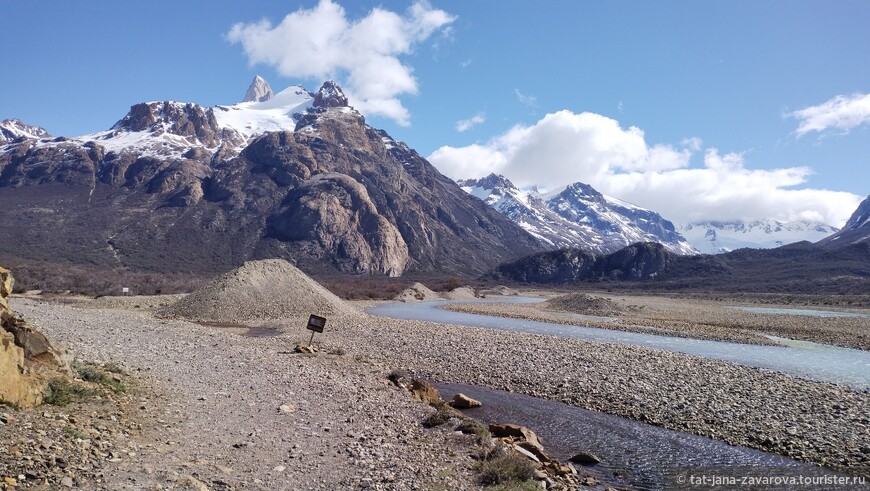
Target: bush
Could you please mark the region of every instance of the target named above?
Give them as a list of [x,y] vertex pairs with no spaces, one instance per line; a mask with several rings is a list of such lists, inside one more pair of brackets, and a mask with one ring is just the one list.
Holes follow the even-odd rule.
[[488,486],[495,485],[518,484],[531,480],[534,475],[534,467],[528,459],[511,452],[507,452],[486,460],[480,460],[475,466],[478,473],[481,484]]
[[58,377],[50,380],[46,389],[43,403],[58,406],[64,406],[74,402],[81,402],[91,398],[96,394],[93,390],[80,384],[68,381],[67,379]]

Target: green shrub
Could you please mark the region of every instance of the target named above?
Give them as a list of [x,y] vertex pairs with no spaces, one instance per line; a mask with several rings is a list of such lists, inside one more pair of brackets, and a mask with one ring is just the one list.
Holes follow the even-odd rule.
[[95,394],[94,390],[77,383],[68,381],[67,379],[58,377],[50,380],[47,386],[43,402],[45,404],[60,406],[64,406],[73,402],[80,402],[92,398]]
[[[478,461],[475,467],[478,473],[481,484],[488,486],[495,485],[518,484],[531,480],[534,475],[534,467],[529,460],[524,457],[509,452],[492,459]],[[504,489],[514,489],[512,488],[501,488]]]

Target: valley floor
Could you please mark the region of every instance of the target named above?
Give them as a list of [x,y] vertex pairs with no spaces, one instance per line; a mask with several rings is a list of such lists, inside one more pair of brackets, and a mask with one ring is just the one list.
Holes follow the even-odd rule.
[[537,335],[382,318],[365,314],[328,320],[326,332],[314,338],[326,351],[316,356],[290,354],[295,343],[308,341],[304,317],[272,325],[278,336],[244,337],[232,330],[157,319],[148,310],[162,300],[131,298],[115,302],[97,301],[68,305],[17,298],[12,306],[52,339],[69,347],[82,359],[114,362],[153,381],[165,394],[163,402],[149,399],[140,402],[147,416],[158,422],[153,430],[125,441],[104,473],[104,489],[174,489],[195,481],[219,489],[475,489],[467,438],[442,430],[425,430],[419,422],[432,411],[386,381],[387,373],[400,367],[434,380],[481,385],[559,401],[822,464],[855,475],[870,476],[870,394],[830,384],[810,382],[767,371],[651,349]]
[[[609,317],[614,317],[616,321],[584,319],[581,323],[592,327],[752,344],[774,344],[764,334],[850,348],[870,350],[870,317],[824,317],[755,313],[740,310],[734,307],[756,307],[761,305],[756,302],[676,298],[664,296],[621,295],[589,292],[590,297],[606,299],[617,310],[570,309],[577,313]],[[447,305],[443,309],[494,316],[502,316],[566,324],[577,324],[578,320],[545,304],[469,304]],[[781,307],[787,309],[810,309],[831,310],[830,306],[780,305],[764,303],[763,307]],[[847,309],[865,315],[870,315],[870,309]],[[832,310],[845,311],[841,306]]]

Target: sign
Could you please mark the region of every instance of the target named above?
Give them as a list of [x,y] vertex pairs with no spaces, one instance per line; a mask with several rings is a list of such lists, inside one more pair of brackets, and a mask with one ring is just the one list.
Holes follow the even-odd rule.
[[324,330],[326,319],[327,318],[311,314],[308,321],[307,329],[321,334]]
[[130,290],[128,287],[123,287],[122,289],[122,293],[124,294],[128,294]]

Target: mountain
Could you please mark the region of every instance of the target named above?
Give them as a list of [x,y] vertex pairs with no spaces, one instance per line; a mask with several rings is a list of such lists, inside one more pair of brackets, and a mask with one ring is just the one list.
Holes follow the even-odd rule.
[[842,229],[836,233],[818,242],[820,246],[828,248],[837,248],[846,247],[850,245],[864,243],[870,243],[870,196],[868,196],[858,207]]
[[[81,264],[135,271],[218,273],[229,270],[250,259],[289,258],[310,273],[331,271],[397,276],[408,270],[479,274],[502,261],[540,250],[536,240],[506,218],[464,192],[407,145],[366,124],[364,117],[349,105],[339,85],[328,81],[314,95],[301,87],[289,87],[268,99],[207,108],[191,103],[164,101],[137,104],[109,130],[79,137],[49,139],[31,131],[0,148],[0,256]],[[254,79],[254,96],[267,87]]]
[[20,138],[28,139],[51,138],[51,135],[43,128],[26,124],[17,119],[6,119],[0,122],[0,145],[9,143]]
[[784,222],[768,219],[748,221],[709,221],[693,222],[679,226],[679,232],[700,252],[710,254],[717,254],[743,248],[769,249],[797,242],[806,241],[815,242],[836,232],[837,228],[817,222],[802,221]]
[[265,102],[271,99],[274,95],[272,90],[267,81],[258,75],[253,80],[246,92],[246,94],[242,102]]
[[509,218],[541,241],[545,248],[578,248],[594,253],[606,253],[613,252],[633,243],[650,241],[662,243],[667,250],[679,254],[693,254],[697,252],[675,229],[674,225],[656,213],[601,194],[590,186],[582,183],[576,183],[546,197],[534,191],[528,192],[519,189],[503,176],[491,174],[485,178],[460,180],[459,184],[466,192],[482,200]]
[[609,287],[638,288],[669,291],[678,290],[712,292],[782,292],[820,294],[865,294],[870,288],[870,241],[831,250],[805,241],[773,249],[741,249],[721,254],[688,256],[673,254],[657,243],[637,243],[608,255],[596,255],[577,249],[566,249],[537,253],[499,265],[486,277],[500,282],[509,281],[546,284],[575,284],[607,282]]

